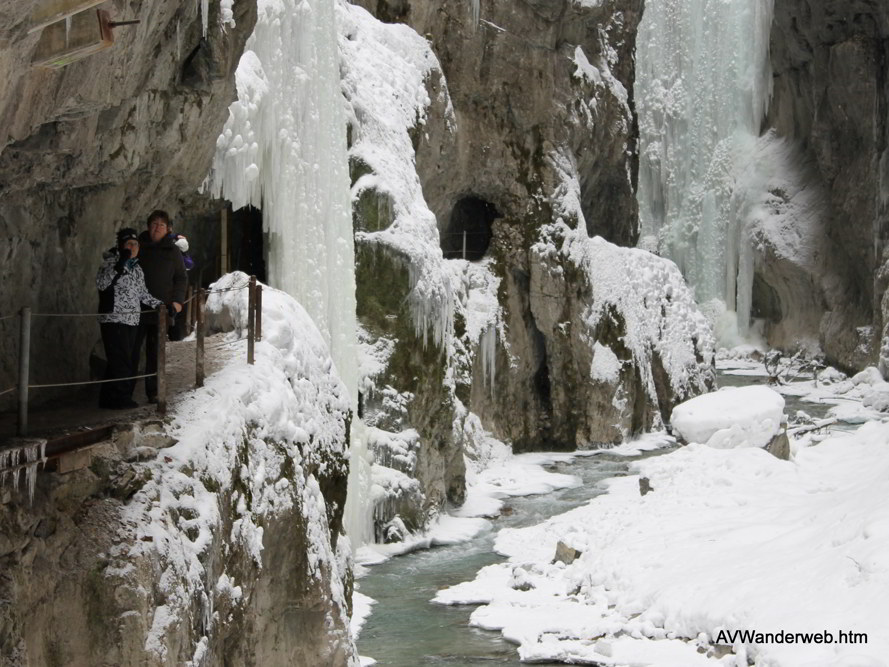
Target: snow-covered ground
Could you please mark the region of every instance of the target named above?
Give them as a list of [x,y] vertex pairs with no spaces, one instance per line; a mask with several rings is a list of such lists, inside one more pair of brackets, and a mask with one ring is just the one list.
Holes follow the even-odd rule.
[[[886,665],[889,652],[889,470],[889,424],[880,421],[879,400],[886,383],[870,370],[849,380],[832,370],[820,373],[818,381],[776,387],[780,392],[796,392],[836,402],[849,393],[868,406],[870,420],[853,432],[837,432],[812,439],[808,433],[794,443],[792,461],[781,461],[758,447],[719,449],[697,444],[633,464],[634,475],[607,481],[608,492],[585,505],[530,528],[501,530],[494,545],[509,561],[483,568],[474,580],[438,592],[435,603],[481,605],[471,616],[472,626],[498,631],[515,644],[523,661],[562,661],[577,664],[682,666],[713,665],[852,666]],[[554,558],[558,541],[580,552],[576,560],[567,564]],[[741,637],[735,631],[773,633],[772,637]],[[648,478],[652,491],[642,495],[639,478]],[[735,369],[754,371],[754,363],[735,362]],[[824,633],[810,639],[786,633]]]

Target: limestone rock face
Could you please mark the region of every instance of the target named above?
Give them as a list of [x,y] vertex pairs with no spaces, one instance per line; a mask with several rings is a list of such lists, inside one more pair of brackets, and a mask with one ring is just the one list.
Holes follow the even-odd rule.
[[[94,312],[96,307],[95,274],[103,251],[114,244],[113,230],[125,224],[143,228],[148,213],[155,208],[167,209],[178,224],[180,211],[199,212],[204,205],[196,193],[209,168],[218,136],[235,93],[233,73],[256,18],[256,2],[240,0],[233,5],[233,23],[221,24],[219,2],[209,2],[208,31],[203,35],[200,4],[165,0],[147,3],[134,0],[116,0],[104,4],[115,20],[141,19],[140,25],[115,28],[115,46],[54,72],[29,67],[39,33],[28,35],[29,17],[38,0],[25,0],[0,4],[0,76],[5,83],[0,93],[0,258],[0,314],[9,314],[28,304],[35,312]],[[86,380],[89,351],[98,339],[98,327],[90,320],[43,320],[35,323],[32,350],[35,371],[49,381]],[[17,362],[14,331],[7,322],[0,336],[0,388],[11,384]]]
[[[619,440],[625,433],[651,426],[659,410],[656,392],[647,393],[634,373],[636,360],[628,362],[627,414],[622,419],[610,404],[625,382],[589,384],[594,341],[566,334],[558,325],[567,317],[581,318],[588,283],[548,266],[531,250],[545,227],[561,217],[566,200],[572,202],[571,224],[585,224],[588,233],[620,245],[633,245],[638,235],[635,194],[635,117],[632,104],[634,38],[643,3],[633,0],[616,0],[588,4],[565,0],[544,3],[529,1],[485,3],[474,17],[473,4],[457,0],[443,2],[362,0],[358,3],[383,21],[405,23],[427,39],[438,62],[426,79],[429,101],[411,135],[423,200],[435,217],[445,261],[433,269],[448,274],[449,257],[460,258],[461,217],[473,201],[479,211],[493,211],[489,245],[471,248],[480,227],[468,227],[469,252],[484,256],[503,318],[487,325],[498,332],[497,344],[486,351],[477,331],[470,337],[472,296],[461,302],[461,288],[455,287],[454,366],[441,374],[454,383],[452,398],[415,365],[403,365],[378,380],[412,393],[413,404],[447,406],[456,425],[466,410],[478,415],[487,429],[517,448],[567,448]],[[362,311],[362,284],[383,276],[386,231],[399,212],[386,196],[370,206],[361,177],[375,169],[353,162],[357,245],[374,238],[375,260],[359,252],[359,317]],[[405,268],[403,300],[410,290],[407,273],[430,274],[429,265],[402,250],[398,260]],[[440,432],[438,452],[453,452],[461,437],[457,426],[453,435]],[[405,323],[387,334],[419,353]],[[471,272],[456,267],[454,285]],[[652,359],[645,359],[642,375],[650,376]],[[384,319],[369,327],[378,333],[385,331]],[[381,225],[379,211],[396,211]],[[435,419],[448,417],[442,406]],[[617,343],[619,332],[604,343]]]
[[[69,473],[39,472],[33,502],[22,487],[17,492],[7,485],[0,490],[0,560],[5,575],[0,580],[0,663],[7,665],[148,665],[214,664],[271,665],[314,664],[347,665],[355,657],[332,590],[343,585],[337,574],[316,559],[320,547],[309,540],[329,539],[340,531],[345,490],[345,461],[339,459],[304,472],[315,476],[331,504],[331,534],[323,535],[307,520],[306,495],[284,511],[271,511],[263,518],[262,553],[253,552],[247,540],[237,539],[243,519],[235,491],[249,486],[252,481],[236,478],[231,489],[217,489],[219,523],[209,544],[199,541],[196,516],[208,508],[183,506],[167,519],[134,511],[133,498],[159,480],[158,468],[139,462],[139,453],[155,432],[135,426],[92,448],[92,464]],[[199,559],[189,564],[193,548]]]
[[[822,286],[825,314],[820,323],[820,343],[832,362],[847,368],[861,368],[875,360],[887,317],[880,307],[887,284],[878,275],[889,230],[889,80],[885,64],[889,55],[889,7],[880,0],[796,0],[776,3],[770,48],[774,79],[774,93],[767,124],[802,148],[813,169],[812,182],[825,196],[825,226],[820,241],[826,249],[825,263],[833,263],[828,282]],[[811,301],[805,290],[798,290],[799,301]],[[820,305],[816,296],[810,310],[817,313]],[[780,285],[781,278],[772,279],[773,286]]]

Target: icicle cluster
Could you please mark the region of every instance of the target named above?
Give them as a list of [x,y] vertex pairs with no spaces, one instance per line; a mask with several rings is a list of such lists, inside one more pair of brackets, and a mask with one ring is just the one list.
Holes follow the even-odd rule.
[[[341,94],[334,3],[323,0],[260,1],[258,21],[235,74],[239,99],[231,105],[229,118],[217,143],[217,152],[209,182],[213,195],[230,200],[235,209],[251,204],[262,209],[264,225],[268,235],[269,283],[294,296],[310,315],[328,343],[339,374],[350,391],[354,411],[357,407],[356,305],[349,174],[346,147],[346,121]],[[352,433],[353,448],[346,521],[350,537],[358,544],[369,539],[370,520],[356,504],[362,504],[369,493],[368,457],[358,423]]]
[[45,453],[46,440],[40,440],[29,444],[11,448],[0,451],[0,488],[4,488],[11,483],[15,491],[19,488],[20,477],[24,477],[29,497],[29,501],[33,501],[38,465],[44,465],[46,460]]
[[[749,318],[749,302],[744,296],[752,282],[752,264],[741,261],[747,232],[734,189],[740,174],[751,168],[761,123],[771,95],[771,76],[768,49],[773,0],[753,0],[742,2],[715,2],[711,0],[651,0],[646,4],[637,39],[637,77],[635,86],[640,132],[639,204],[642,246],[673,258],[694,288],[699,304],[718,298],[730,311],[738,310],[738,320],[742,333]],[[737,301],[740,292],[742,297],[743,314]]]

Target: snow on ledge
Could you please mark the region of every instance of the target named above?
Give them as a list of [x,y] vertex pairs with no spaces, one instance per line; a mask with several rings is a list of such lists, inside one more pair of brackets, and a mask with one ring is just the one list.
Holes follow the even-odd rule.
[[[305,523],[308,569],[320,586],[327,572],[333,600],[345,610],[341,565],[332,549],[325,501],[316,474],[345,474],[349,393],[337,373],[322,335],[304,309],[287,293],[263,286],[263,339],[255,346],[255,366],[247,365],[243,329],[246,325],[247,289],[212,293],[206,307],[221,329],[230,329],[224,349],[216,354],[227,354],[225,366],[207,377],[204,386],[177,398],[172,406],[168,431],[177,443],[143,466],[148,481],[122,510],[121,545],[110,555],[106,578],[143,559],[159,571],[155,593],[144,600],[151,623],[144,650],[162,662],[173,660],[176,648],[168,645],[189,632],[176,630],[200,612],[208,619],[207,636],[212,636],[216,622],[211,609],[219,596],[246,600],[256,584],[255,578],[237,579],[232,572],[219,572],[213,553],[240,553],[257,568],[263,568],[264,528],[270,517],[297,510]],[[237,272],[222,277],[212,288],[218,290],[237,287],[247,282],[247,275]],[[341,626],[349,626],[344,610]],[[198,644],[195,655],[205,650]]]

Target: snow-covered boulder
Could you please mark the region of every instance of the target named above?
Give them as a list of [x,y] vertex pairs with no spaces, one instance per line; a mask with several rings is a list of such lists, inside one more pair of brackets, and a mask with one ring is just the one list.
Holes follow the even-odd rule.
[[674,432],[687,442],[703,443],[715,448],[725,449],[739,447],[766,447],[780,431],[785,401],[779,393],[765,386],[749,386],[737,388],[728,388],[693,398],[675,407],[672,413],[671,422]]

